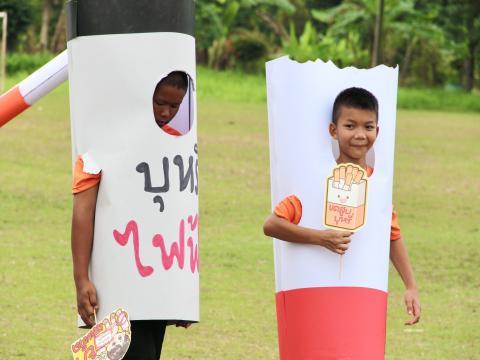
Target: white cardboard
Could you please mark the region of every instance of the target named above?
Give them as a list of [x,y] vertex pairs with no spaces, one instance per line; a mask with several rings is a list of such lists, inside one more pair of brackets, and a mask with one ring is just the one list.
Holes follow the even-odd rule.
[[19,84],[20,93],[22,94],[26,103],[32,105],[41,98],[57,87],[66,80],[67,80],[68,76],[67,51],[64,51],[39,69],[30,75]]
[[373,175],[369,179],[367,224],[352,236],[352,242],[348,251],[344,256],[342,278],[338,276],[339,255],[319,246],[297,244],[274,240],[274,253],[277,291],[313,287],[344,286],[365,287],[387,291],[392,199],[392,192],[398,68],[389,68],[383,65],[367,70],[352,68],[339,69],[332,62],[312,61],[301,64],[291,60],[287,56],[266,63],[267,81],[272,202],[272,209],[288,195],[296,194],[302,202],[303,214],[299,226],[324,230],[323,221],[325,182],[336,162],[332,150],[332,140],[328,131],[334,99],[340,91],[353,86],[366,88],[377,97],[379,104],[379,133],[374,148],[374,154],[369,154],[368,159],[375,159]]
[[[190,88],[183,101],[191,101],[192,129],[186,134],[179,137],[168,135],[159,128],[153,119],[152,98],[156,84],[163,76],[175,70],[186,71],[195,84],[195,40],[192,36],[176,33],[143,33],[133,34],[89,36],[72,39],[68,44],[73,161],[78,154],[87,156],[102,172],[96,208],[94,239],[90,268],[91,278],[96,287],[100,306],[97,316],[101,318],[120,307],[128,311],[132,320],[147,319],[163,319],[193,321],[199,321],[199,276],[195,261],[191,270],[191,257],[198,245],[198,184],[196,144],[197,138],[196,107],[194,88]],[[146,190],[145,163],[149,167],[152,187],[161,187],[164,183],[164,161],[168,163],[169,192],[156,193]],[[191,160],[194,182],[192,190],[190,184],[181,192],[179,167],[174,161],[184,161],[186,171]],[[175,257],[169,265],[169,258],[172,244],[181,249],[182,228],[183,235],[184,262]],[[142,275],[135,259],[134,230],[138,230],[138,256],[147,271]],[[165,209],[160,212],[160,203],[153,200],[160,195]],[[167,250],[160,249],[160,235]],[[123,237],[128,225],[132,233]]]

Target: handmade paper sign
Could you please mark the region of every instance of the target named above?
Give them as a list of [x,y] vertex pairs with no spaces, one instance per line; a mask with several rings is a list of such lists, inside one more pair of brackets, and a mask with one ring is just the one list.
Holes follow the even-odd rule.
[[[301,64],[284,57],[266,63],[267,80],[272,208],[292,193],[301,201],[302,213],[299,226],[323,230],[332,227],[354,232],[350,246],[344,257],[342,273],[339,278],[338,255],[323,247],[274,240],[274,251],[276,282],[276,298],[280,359],[384,359],[385,338],[393,172],[398,69],[381,66],[366,70],[351,67],[339,69],[332,62],[312,61]],[[365,88],[376,97],[379,105],[378,124],[380,131],[375,143],[367,157],[367,162],[374,170],[367,183],[365,174],[355,180],[353,165],[350,173],[349,165],[337,166],[329,130],[334,100],[340,92],[351,87]]]
[[326,179],[326,185],[324,215],[324,225],[329,228],[343,230],[355,231],[362,227],[365,223],[365,218],[367,202],[367,187],[368,179],[364,170],[359,165],[348,163],[337,165],[332,171],[332,175]]
[[[128,311],[131,320],[163,320],[195,322],[199,319],[198,163],[195,83],[195,40],[193,36],[193,1],[102,1],[75,2],[77,18],[68,45],[73,162],[80,156],[83,161],[85,173],[101,175],[95,214],[94,238],[90,266],[90,277],[97,290],[100,318],[119,307]],[[90,8],[80,8],[83,4],[90,4]]]
[[71,345],[71,349],[74,360],[94,359],[95,360],[119,360],[123,358],[128,349],[132,339],[130,323],[128,313],[122,309],[119,309],[107,315],[102,321],[98,323],[83,336]]

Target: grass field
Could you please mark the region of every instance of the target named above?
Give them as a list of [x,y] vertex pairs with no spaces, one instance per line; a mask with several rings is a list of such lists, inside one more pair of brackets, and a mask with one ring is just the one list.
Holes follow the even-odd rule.
[[[251,77],[240,83],[222,74],[223,97],[217,98],[211,74],[201,72],[199,78],[199,123],[201,235],[201,323],[189,329],[168,329],[163,359],[277,359],[277,351],[272,242],[262,235],[262,224],[270,209],[270,199],[266,105],[261,98],[249,99],[248,94],[262,94],[263,84]],[[480,359],[480,246],[480,203],[480,114],[430,112],[402,110],[398,112],[394,201],[421,290],[423,313],[421,323],[412,328],[404,328],[403,321],[407,318],[402,303],[402,285],[397,274],[391,272],[386,359]],[[75,293],[71,273],[70,246],[70,226],[71,208],[70,139],[67,86],[64,85],[0,131],[0,359],[69,359],[69,344],[84,332],[76,329]]]

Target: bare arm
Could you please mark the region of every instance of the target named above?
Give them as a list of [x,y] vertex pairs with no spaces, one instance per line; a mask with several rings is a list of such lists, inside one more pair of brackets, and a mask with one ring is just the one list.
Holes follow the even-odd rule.
[[94,312],[94,308],[97,308],[96,289],[89,279],[88,270],[92,250],[96,203],[98,191],[98,184],[94,187],[74,195],[73,208],[71,242],[72,252],[74,277],[77,293],[77,303],[78,311],[84,322],[89,326],[93,326],[94,322],[91,318]]
[[408,314],[413,317],[404,324],[408,325],[412,325],[418,322],[420,318],[421,310],[418,290],[413,271],[409,258],[407,250],[404,243],[403,238],[391,242],[390,247],[390,258],[394,266],[402,279],[406,289],[405,296],[405,302]]
[[279,217],[272,213],[266,220],[263,227],[264,233],[265,235],[289,242],[296,243],[316,245],[322,246],[338,254],[343,254],[347,251],[352,233],[347,231],[325,230],[317,230],[299,226]]

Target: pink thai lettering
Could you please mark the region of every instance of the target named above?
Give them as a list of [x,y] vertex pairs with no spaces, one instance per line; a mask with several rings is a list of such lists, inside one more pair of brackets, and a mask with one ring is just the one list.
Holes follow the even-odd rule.
[[[189,246],[190,250],[190,269],[193,275],[194,272],[195,274],[195,270],[196,268],[199,273],[199,267],[198,244],[194,245],[193,239],[191,236],[188,238],[187,245]],[[196,230],[198,225],[198,215],[195,215],[195,217],[189,216],[188,219],[188,223],[190,224],[190,228],[192,232]]]
[[352,216],[345,217],[343,216],[338,216],[340,217],[335,216],[334,219],[334,220],[337,226],[339,223],[346,224],[350,224],[353,218]]
[[115,230],[113,232],[114,237],[118,244],[122,246],[126,245],[131,234],[133,234],[134,255],[135,259],[135,263],[138,271],[141,276],[144,277],[150,276],[153,272],[153,268],[150,266],[144,266],[140,260],[139,247],[139,236],[137,223],[132,219],[127,225],[124,233],[122,234]]
[[342,217],[345,215],[349,215],[353,216],[353,213],[351,208],[344,206],[339,205],[334,203],[328,203],[328,210],[333,212],[337,212]]
[[153,237],[152,243],[154,247],[159,247],[161,251],[162,263],[165,270],[168,270],[172,267],[175,256],[177,259],[177,263],[180,269],[183,269],[184,265],[184,259],[185,237],[185,226],[183,218],[180,223],[179,234],[179,242],[173,242],[170,247],[170,253],[168,253],[166,248],[164,239],[162,235],[158,234]]
[[[168,252],[165,237],[161,234],[155,234],[152,239],[152,246],[160,249],[161,259],[161,264],[165,270],[170,270],[174,264],[176,258],[178,267],[183,271],[185,264],[185,242],[186,232],[185,221],[183,218],[179,224],[179,230],[178,241],[173,241],[170,246],[170,250]],[[113,234],[117,243],[122,246],[126,246],[131,235],[133,234],[135,264],[139,273],[143,277],[150,276],[153,272],[153,267],[143,265],[140,259],[139,240],[139,233],[137,223],[133,220],[129,221],[123,234],[114,229]],[[188,216],[187,220],[189,225],[186,231],[191,230],[187,240],[187,245],[190,251],[190,269],[192,273],[199,272],[199,248],[198,244],[194,242],[193,234],[198,233],[198,213],[194,216]]]

